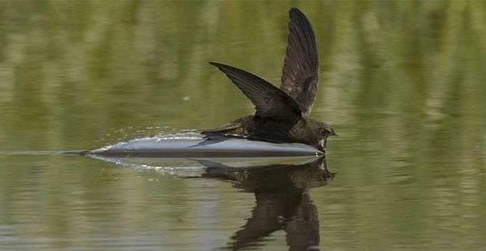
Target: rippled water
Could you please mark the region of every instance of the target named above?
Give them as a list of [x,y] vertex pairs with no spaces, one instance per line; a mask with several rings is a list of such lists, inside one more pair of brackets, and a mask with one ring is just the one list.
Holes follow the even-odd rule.
[[147,163],[144,159],[126,166],[59,152],[96,148],[128,139],[213,127],[253,112],[253,106],[223,75],[206,62],[211,61],[223,62],[249,70],[274,83],[279,82],[285,49],[287,12],[294,2],[136,1],[0,1],[0,192],[0,250],[215,250],[219,249],[302,250],[304,246],[318,246],[322,250],[480,250],[486,246],[486,98],[486,5],[481,1],[367,1],[363,2],[307,1],[297,4],[311,19],[319,42],[320,70],[320,90],[311,116],[332,123],[339,136],[330,139],[326,160],[271,160],[252,162],[232,159],[223,161],[172,160]]

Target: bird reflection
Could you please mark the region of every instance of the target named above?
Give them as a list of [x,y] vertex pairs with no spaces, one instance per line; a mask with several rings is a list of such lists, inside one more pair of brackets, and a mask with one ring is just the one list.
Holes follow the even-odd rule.
[[241,228],[232,235],[231,240],[223,250],[238,250],[243,248],[263,245],[266,237],[279,230],[284,230],[286,234],[286,240],[289,250],[319,250],[319,243],[320,239],[319,228],[318,210],[310,196],[309,189],[326,185],[329,180],[333,178],[334,174],[328,171],[325,158],[323,157],[309,163],[297,165],[283,164],[242,168],[235,168],[211,161],[198,161],[207,167],[207,172],[202,176],[234,181],[234,186],[245,191],[255,194],[256,202],[251,216]]

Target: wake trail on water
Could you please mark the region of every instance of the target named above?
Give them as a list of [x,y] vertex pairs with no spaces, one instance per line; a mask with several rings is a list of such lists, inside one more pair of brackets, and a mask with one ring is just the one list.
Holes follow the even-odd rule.
[[0,156],[51,156],[72,155],[76,155],[78,156],[83,154],[87,150],[74,150],[58,151],[48,150],[50,151],[34,150],[28,150],[24,151],[0,151]]
[[[59,156],[68,155],[83,156],[90,152],[91,149],[84,149],[82,150],[10,150],[12,151],[6,150],[0,151],[0,156]],[[149,137],[142,137],[124,140],[117,143],[127,142],[131,140],[153,139],[157,141],[172,140],[176,139],[181,140],[202,139],[204,136],[196,132],[187,130],[182,132],[161,134],[155,136]]]

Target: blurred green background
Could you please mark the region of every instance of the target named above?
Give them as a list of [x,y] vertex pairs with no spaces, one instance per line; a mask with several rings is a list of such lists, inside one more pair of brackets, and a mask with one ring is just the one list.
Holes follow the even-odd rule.
[[[311,116],[332,124],[340,136],[329,141],[329,167],[339,173],[331,185],[311,191],[319,211],[322,248],[334,250],[476,250],[485,246],[486,210],[486,2],[477,0],[435,1],[100,1],[54,1],[0,0],[0,165],[0,244],[21,249],[29,247],[52,249],[85,246],[92,250],[97,246],[88,241],[116,236],[128,242],[134,233],[147,232],[141,240],[154,241],[154,249],[168,242],[181,250],[192,250],[211,240],[223,242],[243,222],[233,215],[252,208],[252,195],[239,193],[226,183],[175,179],[169,175],[139,172],[89,160],[48,156],[13,156],[8,152],[89,149],[124,139],[182,130],[211,128],[253,112],[253,106],[222,74],[206,62],[211,61],[226,63],[253,72],[278,86],[285,52],[289,7],[298,6],[310,19],[317,36],[320,62],[319,93]],[[285,238],[277,237],[273,249],[281,251]],[[198,218],[194,214],[201,209],[201,203],[211,209]],[[178,218],[196,217],[196,221],[178,222]],[[159,240],[161,232],[175,237]],[[27,242],[41,238],[55,241]]]

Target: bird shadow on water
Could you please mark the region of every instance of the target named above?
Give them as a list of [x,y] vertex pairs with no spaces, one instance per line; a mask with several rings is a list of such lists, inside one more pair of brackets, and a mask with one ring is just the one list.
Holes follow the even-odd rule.
[[319,250],[320,237],[319,228],[318,209],[311,198],[310,189],[326,185],[336,175],[328,170],[326,159],[322,157],[312,162],[297,165],[289,164],[278,164],[263,166],[254,166],[250,168],[234,168],[213,161],[199,160],[200,164],[206,166],[206,171],[202,174],[201,178],[215,178],[233,182],[235,188],[240,189],[245,192],[254,193],[255,197],[255,203],[250,217],[243,226],[232,235],[231,240],[221,250],[237,250],[266,245],[266,238],[276,231],[283,230],[286,235],[286,242],[290,250]]

